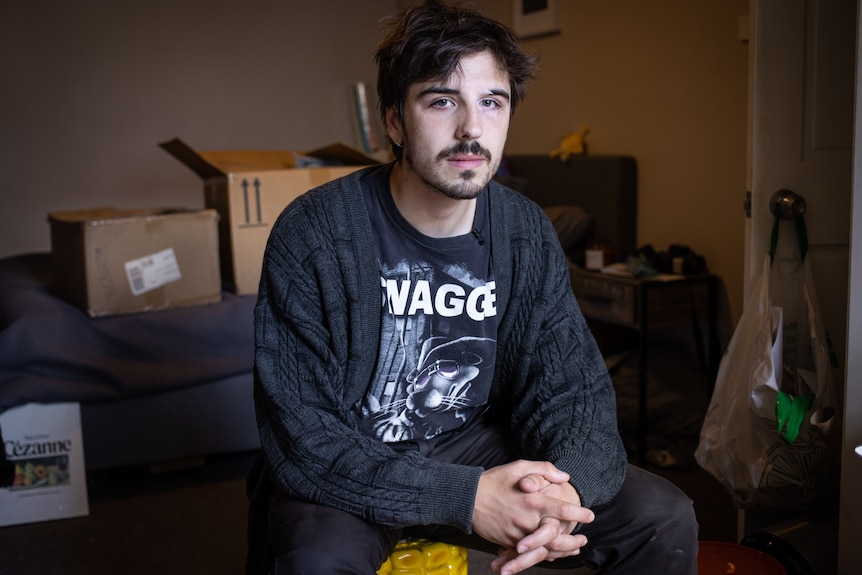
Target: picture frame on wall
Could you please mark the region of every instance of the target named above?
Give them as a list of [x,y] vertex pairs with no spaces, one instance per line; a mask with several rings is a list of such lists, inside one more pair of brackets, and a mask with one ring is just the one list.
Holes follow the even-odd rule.
[[514,18],[514,30],[521,38],[524,39],[560,33],[559,7],[559,0],[513,0]]

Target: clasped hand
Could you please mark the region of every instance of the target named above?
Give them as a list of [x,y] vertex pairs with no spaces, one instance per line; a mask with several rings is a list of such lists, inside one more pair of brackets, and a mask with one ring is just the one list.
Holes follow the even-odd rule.
[[500,545],[499,556],[492,561],[491,568],[503,575],[514,575],[542,561],[549,561],[578,554],[587,541],[584,535],[571,533],[579,523],[590,523],[594,518],[593,512],[581,506],[578,494],[569,481],[569,476],[548,462],[521,460],[487,470],[480,477],[473,517],[473,530],[483,538]]

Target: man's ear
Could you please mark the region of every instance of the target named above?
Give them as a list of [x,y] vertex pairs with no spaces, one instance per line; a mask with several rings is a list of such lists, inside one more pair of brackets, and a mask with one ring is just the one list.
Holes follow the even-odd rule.
[[404,145],[403,127],[402,120],[397,108],[394,106],[387,109],[385,116],[387,133],[391,141],[400,147]]

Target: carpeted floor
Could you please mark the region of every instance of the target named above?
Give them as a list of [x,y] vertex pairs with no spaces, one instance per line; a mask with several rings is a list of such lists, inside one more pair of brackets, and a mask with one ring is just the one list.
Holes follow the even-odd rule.
[[0,575],[87,575],[124,573],[128,575],[211,574],[241,574],[245,553],[245,495],[242,477],[250,460],[247,455],[214,459],[201,467],[151,476],[144,468],[92,474],[88,479],[90,511],[89,516],[17,526],[0,527]]
[[[157,474],[138,468],[89,474],[88,483],[90,515],[83,517],[0,528],[0,575],[115,575],[185,575],[189,574],[236,575],[242,573],[246,549],[245,534],[246,504],[244,478],[251,461],[251,453],[211,458],[202,466]],[[728,496],[713,478],[697,468],[655,470],[671,479],[692,497],[699,518],[702,539],[735,541],[737,516]],[[470,552],[470,575],[490,575],[487,564],[491,557],[477,552]],[[536,575],[560,572],[546,569],[532,569],[527,573]]]

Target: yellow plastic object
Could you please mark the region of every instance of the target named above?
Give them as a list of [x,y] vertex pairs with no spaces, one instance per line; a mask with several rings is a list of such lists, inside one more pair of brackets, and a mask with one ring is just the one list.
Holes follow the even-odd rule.
[[468,575],[468,552],[467,548],[449,544],[420,539],[402,541],[398,543],[390,556],[377,572],[378,575]]

